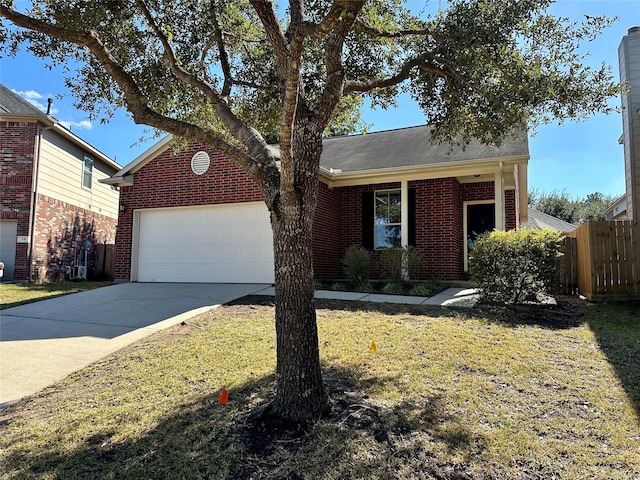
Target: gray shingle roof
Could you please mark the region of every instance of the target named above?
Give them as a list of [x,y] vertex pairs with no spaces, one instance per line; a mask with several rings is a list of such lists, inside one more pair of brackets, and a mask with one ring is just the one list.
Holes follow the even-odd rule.
[[11,114],[22,116],[43,117],[45,114],[26,100],[0,83],[0,113]]
[[520,225],[520,228],[540,230],[545,229],[567,233],[571,232],[577,228],[577,226],[542,212],[529,208],[528,211],[528,221]]
[[324,138],[323,143],[323,152],[320,164],[326,168],[340,169],[345,172],[448,163],[476,160],[525,156],[529,156],[527,137],[523,134],[521,139],[506,139],[500,147],[488,146],[474,140],[464,148],[445,143],[433,145],[429,143],[432,127],[424,126],[407,128],[357,135]]

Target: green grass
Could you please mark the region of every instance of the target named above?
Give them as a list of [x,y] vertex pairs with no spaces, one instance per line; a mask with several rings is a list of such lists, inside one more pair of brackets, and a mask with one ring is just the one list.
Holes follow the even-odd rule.
[[[503,312],[498,315],[458,312],[439,308],[318,301],[319,336],[324,373],[335,403],[332,417],[316,421],[302,436],[274,435],[270,440],[251,437],[249,416],[273,395],[275,359],[273,307],[258,298],[249,303],[224,306],[141,341],[0,412],[0,479],[102,478],[327,479],[403,479],[407,478],[478,479],[618,479],[640,478],[640,387],[640,308],[636,306],[582,305],[586,315],[578,322],[539,320]],[[222,405],[217,402],[222,387],[229,390],[229,404]],[[379,353],[368,351],[373,339]]]
[[70,282],[61,282],[45,283],[37,285],[33,284],[29,285],[24,284],[10,284],[4,283],[0,284],[0,309],[4,309],[45,299],[102,287],[113,284],[113,281],[92,281]]

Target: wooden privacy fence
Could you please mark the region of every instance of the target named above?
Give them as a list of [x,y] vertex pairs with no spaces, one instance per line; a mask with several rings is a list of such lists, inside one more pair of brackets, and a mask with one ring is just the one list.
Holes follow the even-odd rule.
[[578,293],[590,300],[599,301],[609,300],[614,301],[640,299],[640,221],[592,221],[582,225],[572,232],[564,241],[564,250],[563,265],[561,269],[561,290],[566,294]]
[[96,279],[108,279],[112,280],[114,278],[115,262],[115,244],[95,244],[94,275]]

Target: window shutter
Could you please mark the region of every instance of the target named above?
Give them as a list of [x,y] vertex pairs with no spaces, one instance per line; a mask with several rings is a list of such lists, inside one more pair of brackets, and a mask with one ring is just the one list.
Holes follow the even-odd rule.
[[409,246],[416,247],[416,189],[411,187],[408,191],[408,232],[408,242]]
[[362,192],[362,199],[361,217],[362,227],[362,246],[369,250],[374,250],[374,194],[373,190],[368,192]]

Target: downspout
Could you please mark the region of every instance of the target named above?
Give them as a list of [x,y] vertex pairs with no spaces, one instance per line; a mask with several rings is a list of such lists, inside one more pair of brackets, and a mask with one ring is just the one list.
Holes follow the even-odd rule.
[[505,231],[505,212],[504,203],[505,199],[504,194],[504,166],[502,160],[499,163],[499,171],[494,174],[494,187],[495,209],[495,228],[498,230]]
[[32,201],[33,206],[31,210],[31,219],[29,239],[29,266],[28,283],[33,283],[33,257],[34,253],[35,231],[37,215],[38,186],[40,157],[41,153],[42,133],[42,127],[38,122],[37,144],[35,154],[34,165]]
[[[401,183],[401,245],[403,249],[408,249],[409,245],[409,205],[408,180],[402,180]],[[402,276],[405,281],[409,280],[408,257],[406,251],[403,255],[402,264]]]

